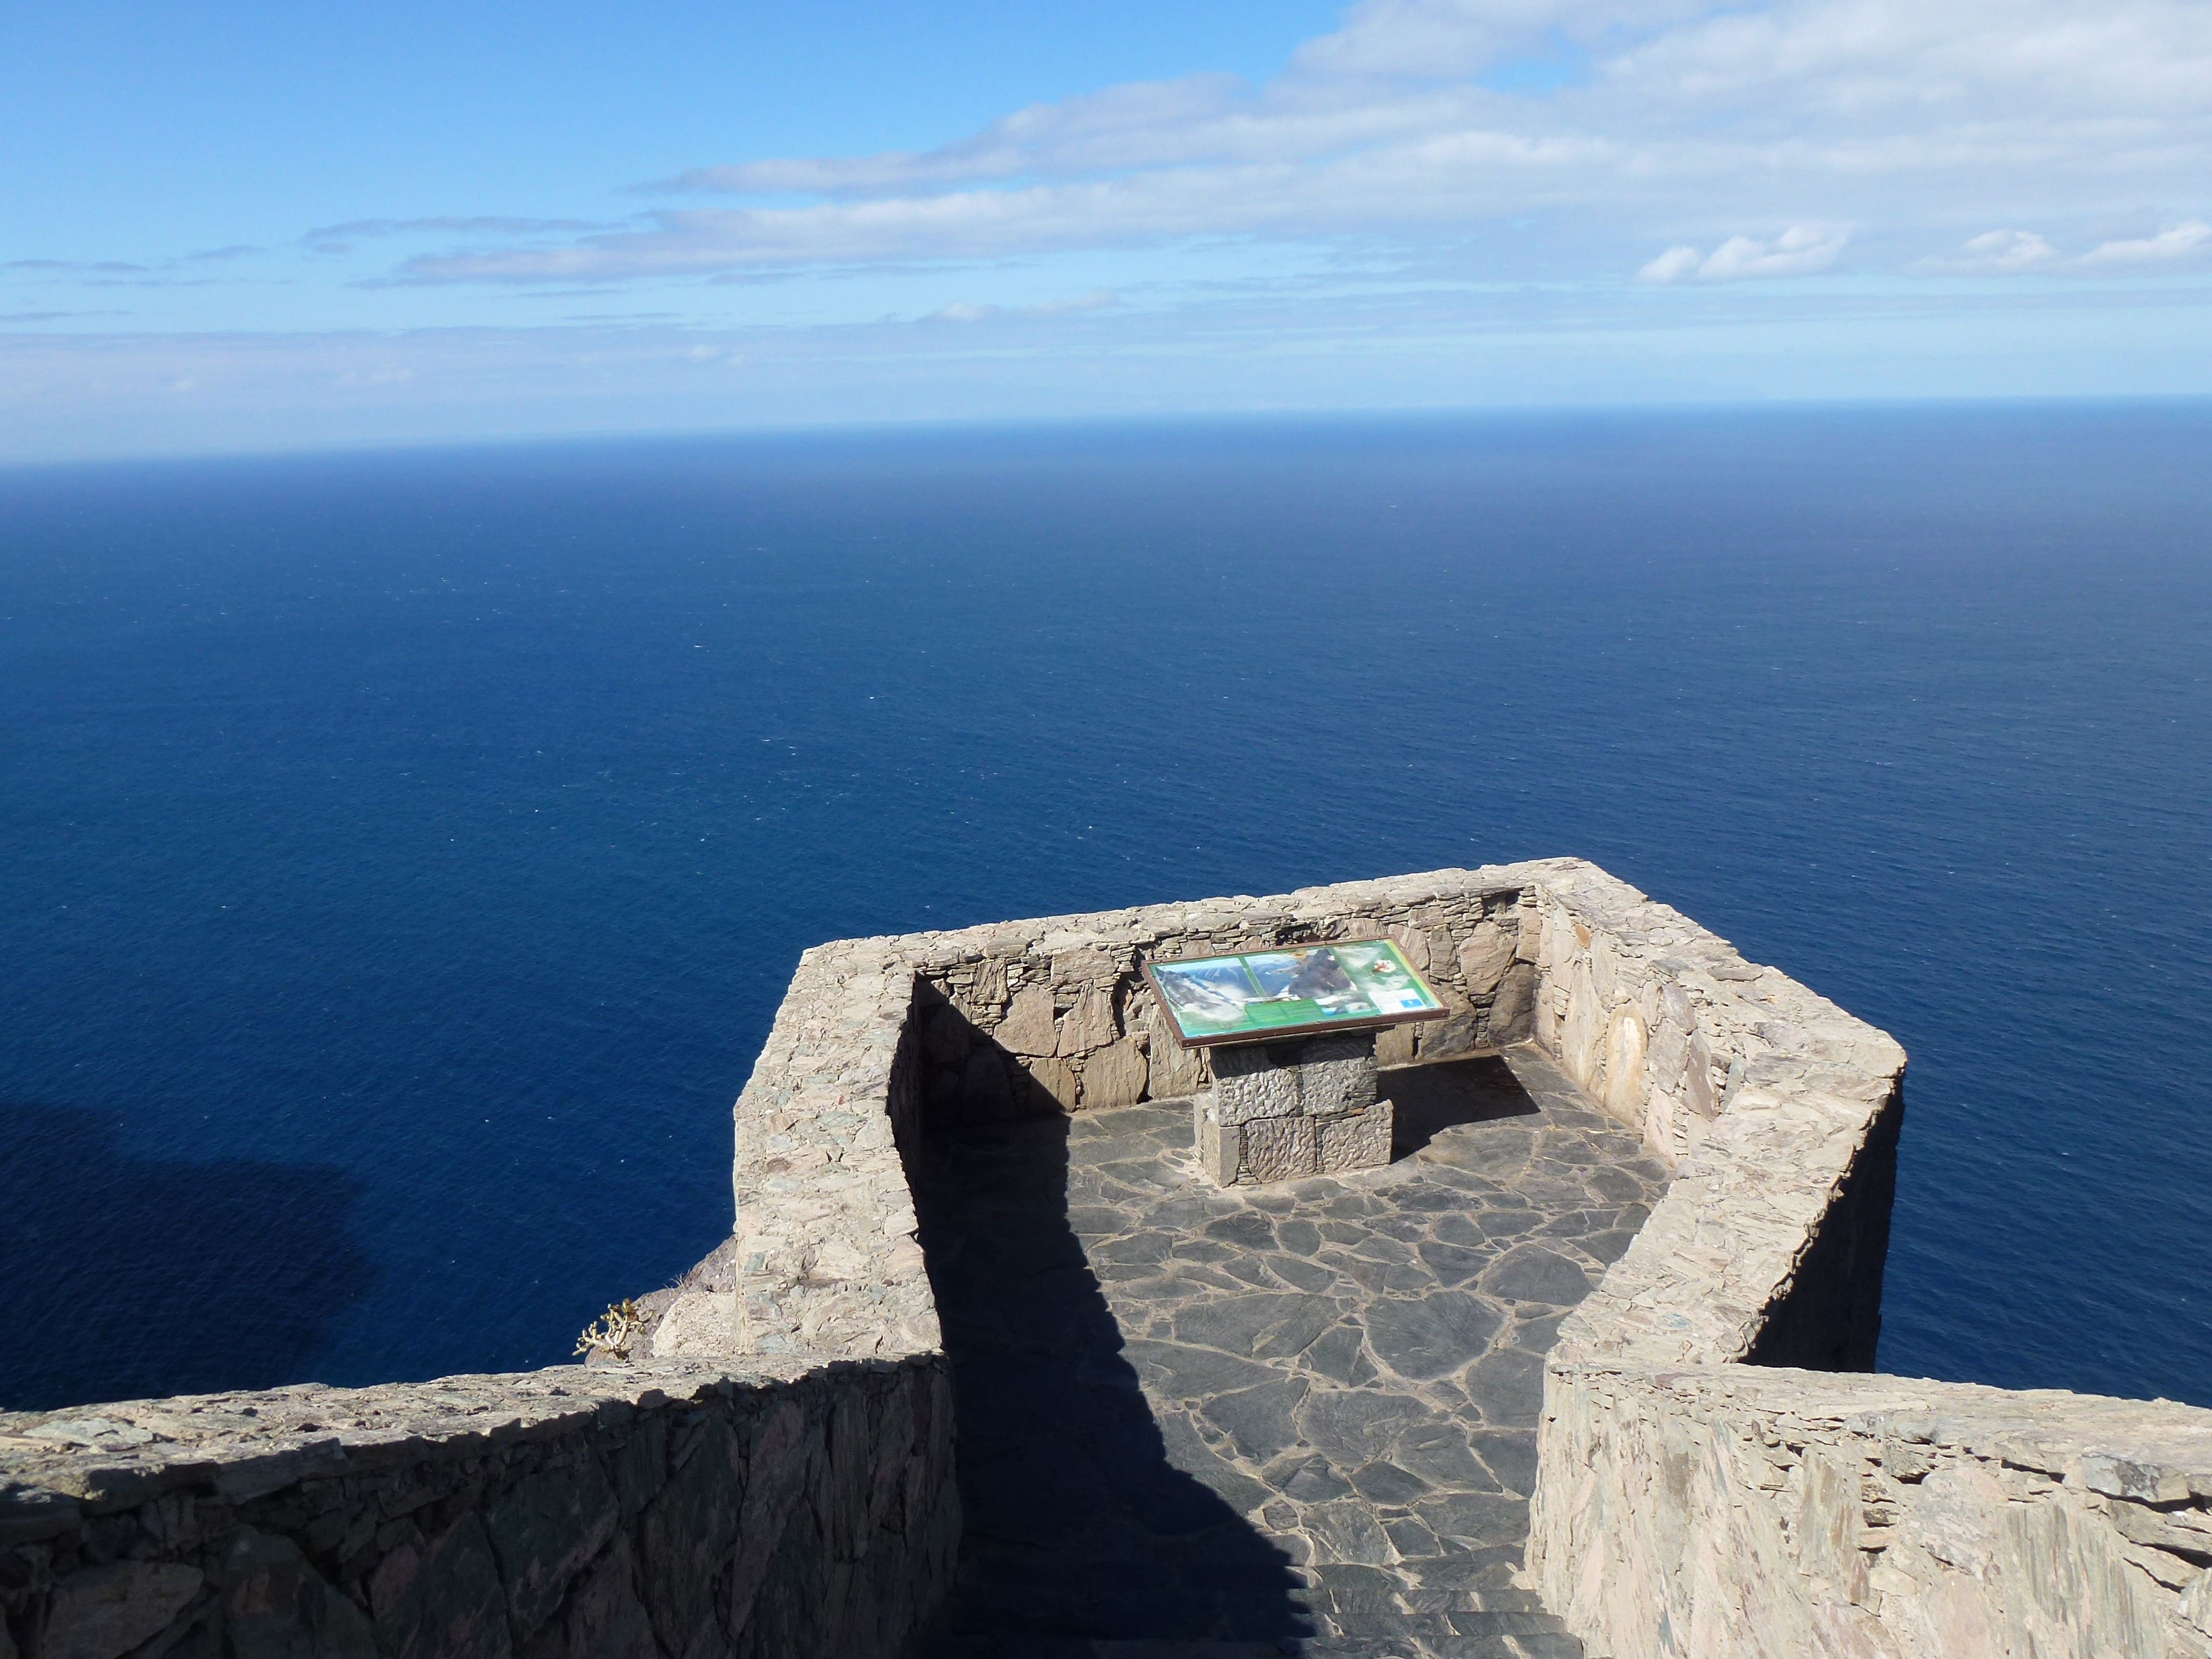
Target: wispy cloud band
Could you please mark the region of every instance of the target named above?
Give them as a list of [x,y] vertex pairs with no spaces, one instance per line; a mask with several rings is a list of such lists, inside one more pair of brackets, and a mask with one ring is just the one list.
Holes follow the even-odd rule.
[[[611,281],[812,264],[974,258],[1213,236],[1316,240],[1460,232],[1534,214],[1572,223],[1572,239],[1658,281],[1808,275],[1835,266],[1854,239],[1834,226],[1923,222],[1937,234],[1972,207],[2045,223],[2112,210],[2116,187],[2182,209],[2178,224],[2075,258],[2081,269],[2160,262],[2205,201],[2202,157],[2212,145],[2212,10],[2189,0],[2119,0],[2091,15],[2073,0],[1960,0],[1939,9],[1903,0],[1781,0],[1749,8],[1663,0],[1361,0],[1336,32],[1306,45],[1281,75],[1257,87],[1218,74],[1126,86],[1015,112],[937,149],[855,156],[787,156],[708,165],[631,187],[646,194],[738,198],[730,207],[665,208],[570,237],[555,222],[405,261],[399,276],[421,283]],[[1972,240],[1952,256],[1922,250],[1923,264],[2001,274],[2065,260]],[[1672,228],[1657,257],[1626,250]]]

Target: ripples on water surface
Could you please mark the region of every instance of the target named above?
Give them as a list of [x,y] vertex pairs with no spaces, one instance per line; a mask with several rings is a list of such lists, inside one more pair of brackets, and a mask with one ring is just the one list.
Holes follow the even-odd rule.
[[556,1363],[596,1308],[677,1275],[728,1225],[729,1112],[799,949],[820,939],[1565,853],[1589,856],[1899,1036],[1913,1056],[1882,1360],[1893,1371],[2212,1401],[2212,410],[2190,406],[1534,418],[668,442],[0,472],[0,1252],[19,1335],[0,1352],[0,1401],[18,1406],[307,1378],[352,1382]]

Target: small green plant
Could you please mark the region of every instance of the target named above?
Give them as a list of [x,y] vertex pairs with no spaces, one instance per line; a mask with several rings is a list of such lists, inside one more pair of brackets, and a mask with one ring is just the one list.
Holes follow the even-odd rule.
[[602,1352],[620,1361],[628,1361],[630,1349],[642,1334],[643,1315],[633,1299],[627,1298],[609,1307],[604,1315],[581,1331],[574,1352],[580,1356]]

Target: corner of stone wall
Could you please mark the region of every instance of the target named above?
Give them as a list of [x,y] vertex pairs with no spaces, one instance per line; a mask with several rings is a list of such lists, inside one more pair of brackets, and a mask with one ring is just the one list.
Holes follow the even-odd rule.
[[895,1656],[949,1589],[959,1532],[950,1381],[896,1141],[916,1129],[919,1100],[912,968],[880,940],[845,942],[806,952],[735,1113],[736,1231],[666,1299],[632,1362],[353,1390],[312,1387],[0,1416],[0,1659],[124,1659],[125,1655],[461,1656],[525,1652],[532,1659],[720,1653],[752,1659]]
[[1890,1038],[1591,866],[1553,872],[1540,886],[1535,1038],[1577,1081],[1674,1167],[1673,1182],[1629,1249],[1563,1326],[1547,1362],[1528,1560],[1534,1583],[1595,1659],[1826,1656],[1887,1659],[2212,1655],[2212,1413],[2184,1407],[1782,1367],[1872,1367],[1902,1103],[1903,1052]]
[[933,1113],[1079,1110],[1184,1094],[1205,1085],[1203,1060],[1165,1041],[1136,969],[1144,958],[1383,933],[1399,941],[1453,1009],[1388,1061],[1443,1059],[1534,1041],[1674,1168],[1673,1182],[1629,1249],[1566,1321],[1547,1362],[1528,1562],[1535,1583],[1597,1659],[1670,1656],[2212,1654],[2212,1412],[1779,1368],[1781,1361],[1871,1362],[1905,1057],[1892,1040],[1584,861],[1559,860],[821,946],[805,953],[735,1112],[735,1231],[662,1308],[647,1357],[629,1364],[358,1390],[301,1389],[0,1416],[0,1657],[409,1653],[890,1655],[949,1587],[958,1532],[951,1387],[901,1159]]

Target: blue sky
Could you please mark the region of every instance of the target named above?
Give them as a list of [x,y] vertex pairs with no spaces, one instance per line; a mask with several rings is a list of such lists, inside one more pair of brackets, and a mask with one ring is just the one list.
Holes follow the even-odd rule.
[[205,4],[192,9],[88,3],[0,11],[0,457],[50,457],[830,422],[1805,398],[2205,393],[2212,388],[2212,13],[2200,0],[1798,0],[1717,6],[1682,0],[1363,0],[1356,5],[890,5],[850,0],[795,8]]

